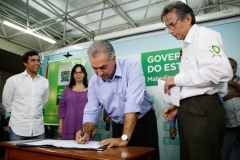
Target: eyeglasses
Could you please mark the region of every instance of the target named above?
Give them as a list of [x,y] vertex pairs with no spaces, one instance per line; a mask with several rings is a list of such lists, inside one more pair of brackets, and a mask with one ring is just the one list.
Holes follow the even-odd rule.
[[75,75],[80,74],[84,74],[84,72],[74,72]]
[[176,21],[171,23],[167,26],[166,27],[165,29],[168,33],[169,29],[171,29],[176,25],[178,20],[179,20],[179,17]]

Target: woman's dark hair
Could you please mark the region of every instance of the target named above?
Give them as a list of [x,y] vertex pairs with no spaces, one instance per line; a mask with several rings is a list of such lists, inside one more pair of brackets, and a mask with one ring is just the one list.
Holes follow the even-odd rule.
[[77,64],[72,68],[71,73],[69,87],[72,88],[76,83],[75,79],[74,78],[74,73],[75,73],[77,68],[80,67],[82,72],[84,73],[83,84],[86,88],[88,87],[88,83],[87,74],[86,70],[83,65],[79,64]]
[[25,53],[22,57],[22,62],[23,62],[27,63],[28,61],[29,56],[38,55],[39,56],[38,52],[34,51],[29,51]]
[[234,62],[237,68],[238,63],[232,58],[229,57],[228,59]]
[[176,14],[177,14],[179,19],[182,21],[187,15],[188,14],[190,14],[192,18],[192,20],[191,24],[194,25],[196,23],[195,16],[193,11],[188,5],[181,1],[177,1],[177,2],[172,3],[165,7],[164,8],[161,15],[161,21],[164,22],[164,16],[165,16],[170,12],[174,10],[176,10]]

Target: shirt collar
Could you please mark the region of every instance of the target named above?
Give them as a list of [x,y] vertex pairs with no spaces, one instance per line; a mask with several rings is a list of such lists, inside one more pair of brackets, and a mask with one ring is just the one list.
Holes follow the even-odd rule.
[[199,27],[197,24],[194,24],[190,29],[188,33],[187,34],[186,39],[185,37],[184,42],[191,43],[195,34],[195,33]]
[[121,66],[120,61],[119,59],[116,59],[116,69],[114,77],[116,76],[117,77],[122,77],[122,70]]
[[[29,76],[32,77],[27,73],[26,69],[23,73],[24,76]],[[37,76],[34,78],[38,78],[40,76],[37,72]]]
[[[116,59],[116,69],[113,77],[112,80],[116,77],[122,77],[122,71],[120,61],[119,59]],[[103,80],[104,82],[108,81],[112,81],[109,79],[105,80]]]

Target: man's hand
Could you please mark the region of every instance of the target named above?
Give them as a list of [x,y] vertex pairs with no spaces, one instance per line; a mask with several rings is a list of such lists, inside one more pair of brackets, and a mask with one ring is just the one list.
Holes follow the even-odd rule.
[[87,143],[89,139],[89,135],[85,133],[81,130],[79,130],[76,134],[76,139],[77,143],[82,144],[86,144]]
[[174,105],[169,105],[171,106],[166,107],[163,112],[163,115],[166,120],[171,121],[173,118],[174,117],[176,116],[178,112],[178,108]]
[[83,125],[82,130],[79,130],[76,134],[76,138],[75,138],[77,142],[77,143],[82,144],[86,144],[91,136],[96,133],[96,125],[94,123],[90,122],[85,122]]
[[92,140],[94,140],[97,133],[97,132],[96,128],[95,128],[91,136]]
[[169,135],[171,139],[175,139],[176,135],[177,135],[176,128],[174,127],[170,127],[169,134]]
[[230,86],[238,90],[239,93],[240,91],[240,84],[237,83],[232,80],[228,81],[228,86]]
[[61,137],[62,137],[62,125],[59,125],[58,128],[58,136]]
[[99,143],[101,146],[106,145],[110,148],[116,146],[127,146],[128,142],[128,141],[123,140],[120,138],[109,138],[111,139],[107,139],[103,140]]
[[107,117],[105,117],[104,121],[108,123],[109,125],[111,120],[111,119],[108,115]]
[[228,81],[228,85],[231,86],[233,86],[235,82],[233,80],[229,80],[231,81]]
[[166,94],[171,95],[170,89],[175,86],[174,77],[169,77],[165,78],[162,78],[160,79],[166,81],[164,87],[164,93],[168,93]]
[[231,98],[240,97],[240,92],[231,92],[229,93],[225,96],[223,98],[224,101],[231,99]]

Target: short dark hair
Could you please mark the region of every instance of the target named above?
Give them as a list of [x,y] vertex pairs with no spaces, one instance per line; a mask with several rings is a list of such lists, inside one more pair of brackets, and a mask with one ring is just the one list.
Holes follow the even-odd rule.
[[233,58],[228,58],[229,60],[234,62],[236,64],[236,68],[238,64]]
[[192,18],[192,20],[191,24],[194,25],[196,22],[195,16],[193,11],[188,5],[181,1],[177,1],[177,2],[172,3],[165,7],[164,8],[161,15],[161,21],[164,22],[164,16],[165,16],[170,12],[174,10],[176,10],[177,15],[180,20],[182,20],[188,15],[186,14],[190,14]]
[[38,55],[40,57],[38,53],[39,52],[33,51],[29,51],[25,53],[22,57],[22,62],[23,62],[27,63],[28,61],[29,56]]
[[72,68],[71,73],[69,87],[72,88],[76,83],[75,79],[74,78],[74,73],[75,73],[77,68],[80,67],[82,72],[84,73],[83,85],[87,88],[88,87],[88,83],[87,74],[86,70],[84,66],[80,64],[77,64]]

